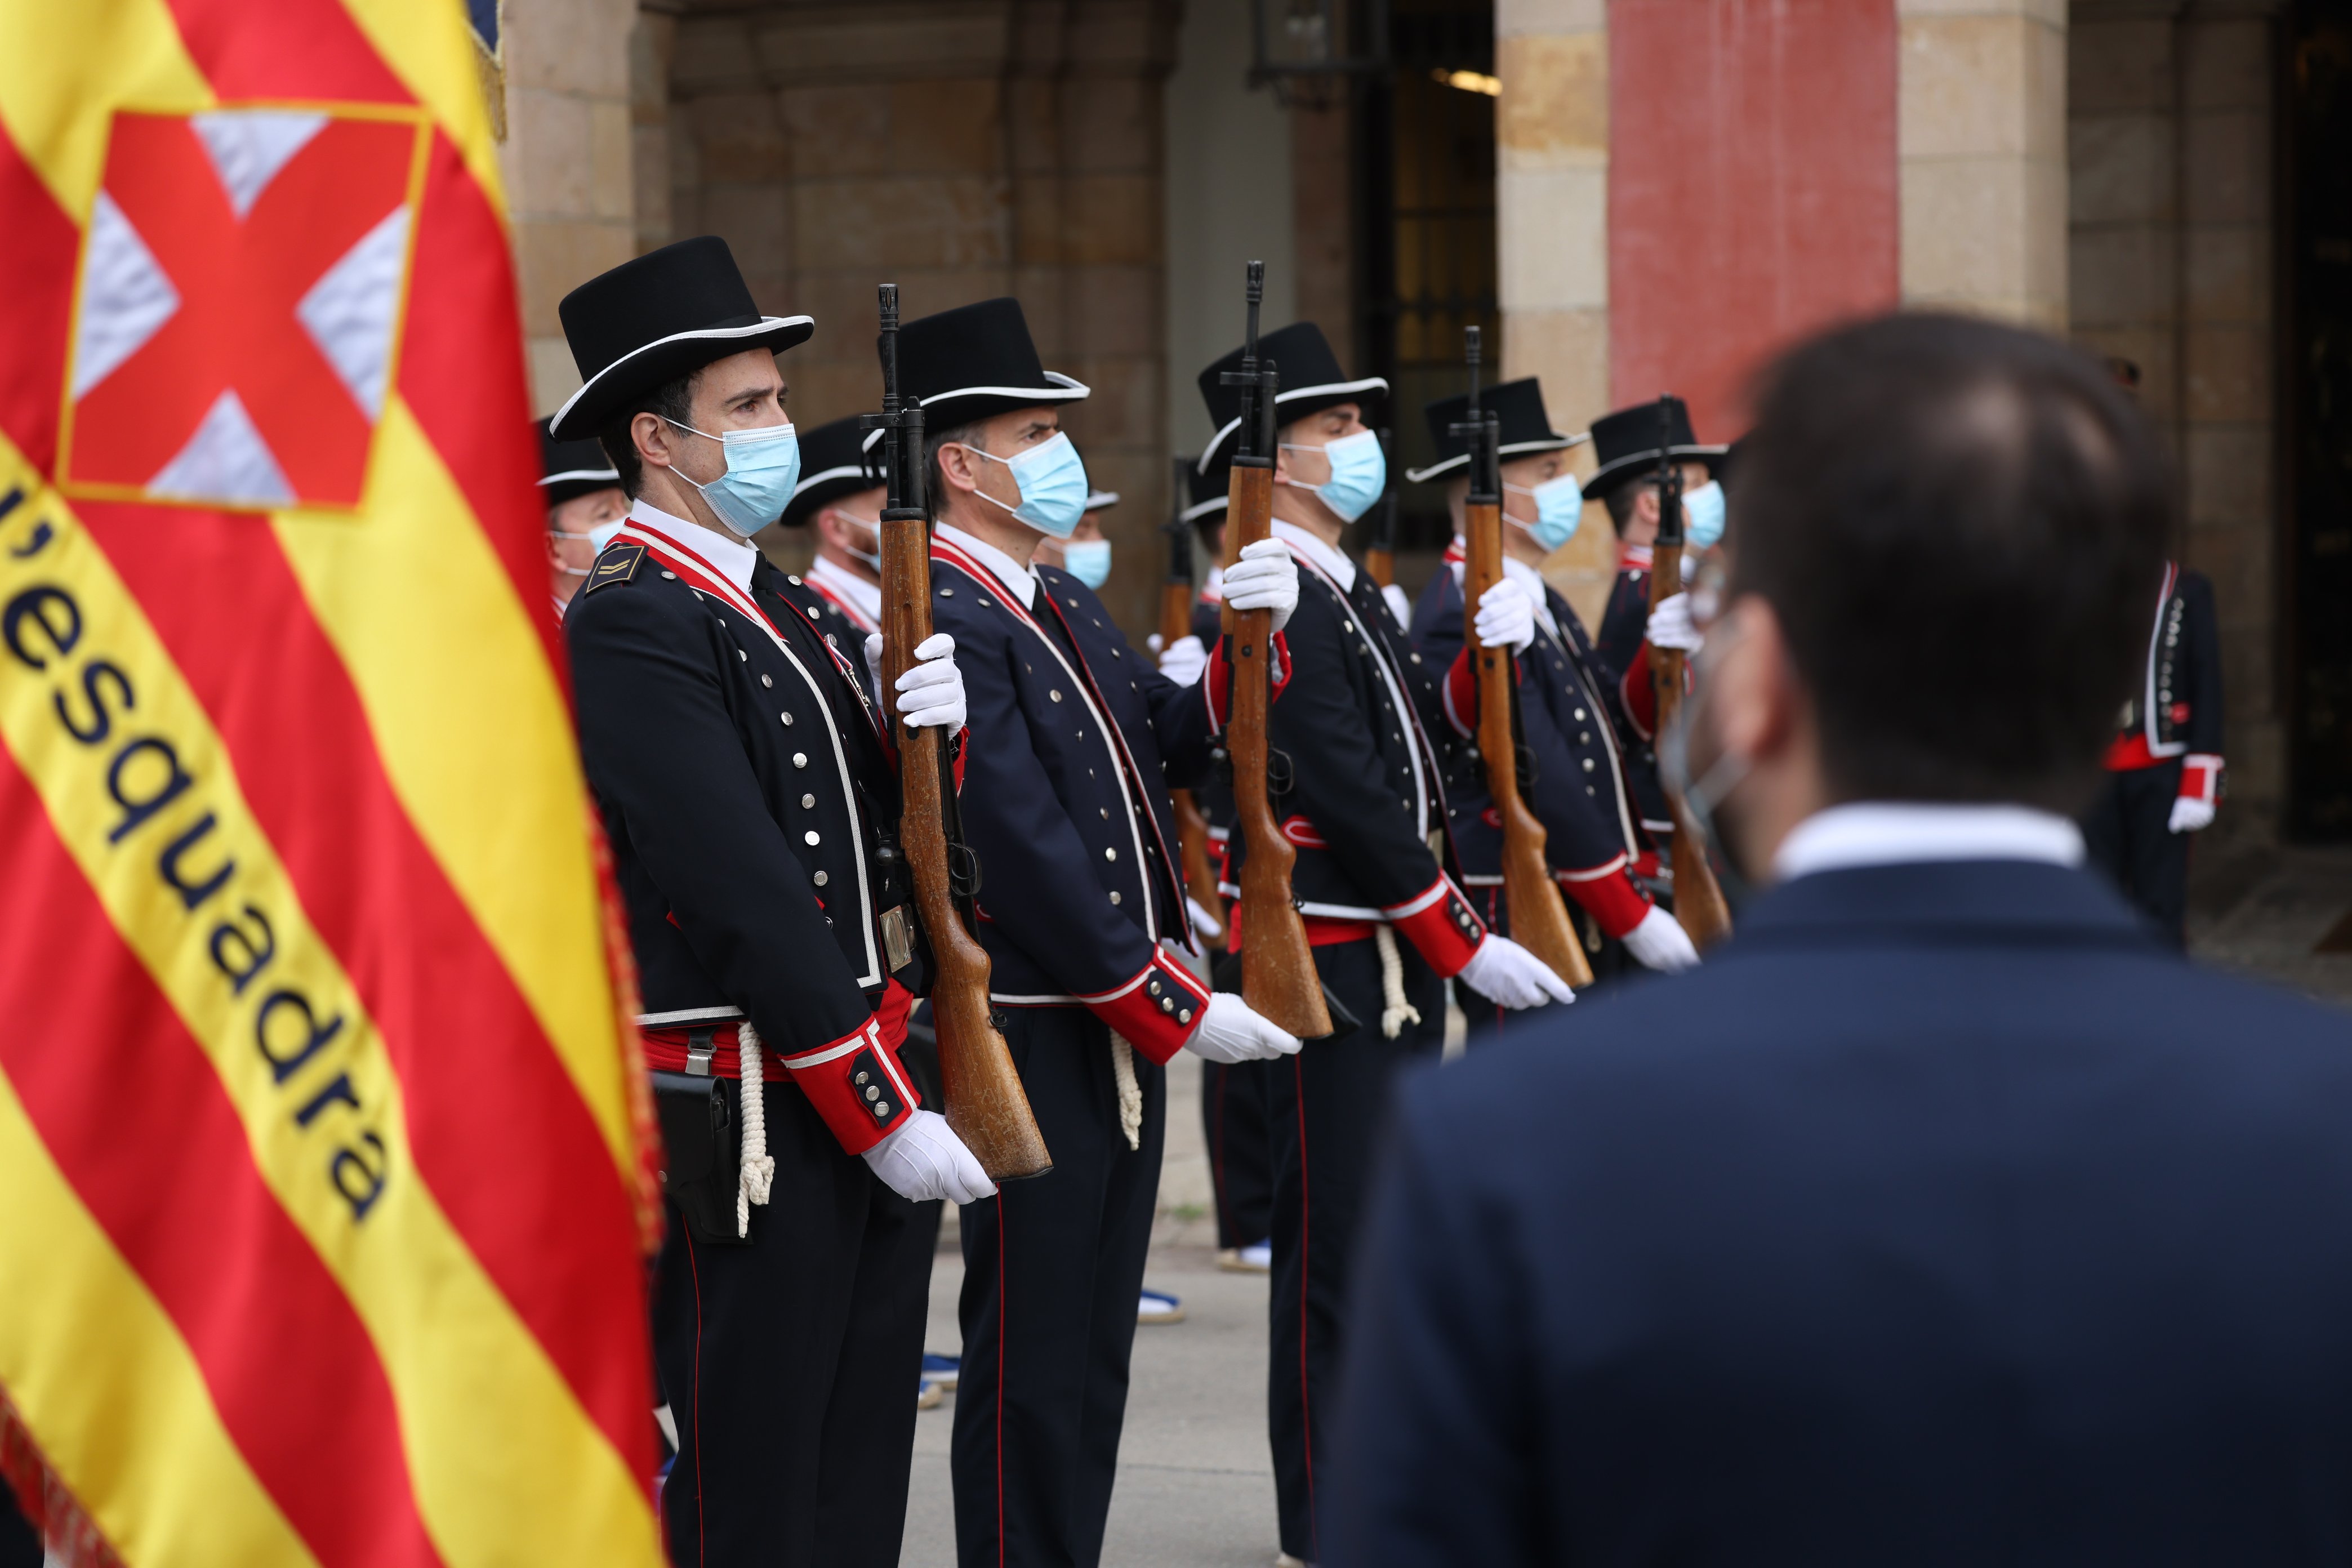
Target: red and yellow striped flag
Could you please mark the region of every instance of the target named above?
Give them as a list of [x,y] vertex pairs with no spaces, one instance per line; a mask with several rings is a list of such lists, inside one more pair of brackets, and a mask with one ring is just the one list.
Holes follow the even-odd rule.
[[656,1564],[644,1279],[646,1117],[572,729],[563,664],[549,616],[515,292],[487,110],[458,0],[0,0],[0,1467],[72,1556],[131,1564]]

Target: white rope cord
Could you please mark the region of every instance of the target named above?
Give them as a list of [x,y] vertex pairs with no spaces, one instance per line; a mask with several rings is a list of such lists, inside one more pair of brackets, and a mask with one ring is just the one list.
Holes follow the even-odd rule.
[[1120,1125],[1130,1151],[1139,1150],[1142,1120],[1142,1094],[1134,1067],[1133,1047],[1124,1037],[1114,1033],[1110,1036],[1115,1079],[1118,1090]]
[[748,1017],[737,1026],[742,1110],[742,1126],[737,1207],[739,1237],[748,1237],[750,1206],[769,1204],[775,1161],[768,1153],[765,1131],[761,1039]]
[[1406,1022],[1420,1023],[1423,1016],[1404,997],[1401,957],[1391,925],[1383,923],[1374,926],[1375,942],[1381,962],[1383,1005],[1381,1026],[1385,1038],[1395,1039]]

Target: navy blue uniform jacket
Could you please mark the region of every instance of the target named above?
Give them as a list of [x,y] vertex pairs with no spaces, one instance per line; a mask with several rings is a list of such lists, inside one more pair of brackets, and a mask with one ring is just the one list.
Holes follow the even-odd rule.
[[1737,937],[1693,974],[1626,985],[1398,1089],[1399,1124],[1361,1259],[1322,1560],[1335,1568],[1436,1563],[2131,1564],[2345,1563],[2352,1542],[2352,1017],[2189,966],[2159,948],[2090,874],[2011,861],[1844,869],[1798,879],[1749,906]]
[[[1652,907],[1628,875],[1630,865],[1652,848],[1639,824],[1612,710],[1614,684],[1598,679],[1592,644],[1566,598],[1547,584],[1542,591],[1558,632],[1537,622],[1535,641],[1512,661],[1518,679],[1521,739],[1533,769],[1526,797],[1547,831],[1546,856],[1564,891],[1596,918],[1608,936],[1621,937],[1640,922]],[[1500,887],[1503,836],[1485,776],[1486,763],[1475,745],[1477,688],[1465,652],[1464,592],[1457,538],[1415,605],[1412,642],[1428,668],[1443,671],[1444,711],[1457,742],[1448,749],[1445,785],[1449,816],[1468,886]]]
[[1177,686],[1129,645],[1091,591],[1066,572],[1043,567],[1033,606],[1024,609],[979,559],[936,535],[932,555],[933,628],[952,635],[967,695],[969,732],[959,803],[965,839],[982,859],[979,935],[992,960],[992,997],[1007,1005],[1086,1005],[1155,1061],[1166,1061],[1192,1031],[1208,994],[1194,977],[1157,946],[1162,938],[1191,942],[1169,790],[1206,777],[1215,727],[1202,686]]

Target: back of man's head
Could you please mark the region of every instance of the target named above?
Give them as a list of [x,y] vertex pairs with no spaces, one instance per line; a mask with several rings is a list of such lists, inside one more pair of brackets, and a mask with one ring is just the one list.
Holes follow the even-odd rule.
[[1732,481],[1736,531],[1731,592],[1758,594],[1772,606],[1817,711],[1826,785],[1836,800],[2021,801],[2070,812],[2084,801],[2143,655],[2172,515],[2172,484],[2155,434],[2095,360],[2041,335],[1971,319],[1907,313],[1832,332],[1794,350],[1768,374],[1756,426]]

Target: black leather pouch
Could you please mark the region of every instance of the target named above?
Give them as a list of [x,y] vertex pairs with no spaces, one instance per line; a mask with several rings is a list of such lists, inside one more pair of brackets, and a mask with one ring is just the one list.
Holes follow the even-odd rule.
[[716,1077],[657,1070],[650,1074],[665,1148],[664,1190],[696,1242],[712,1245],[746,1245],[736,1230],[736,1199],[740,1177],[740,1133],[736,1085]]

